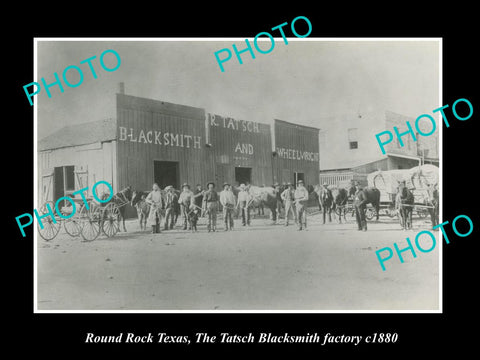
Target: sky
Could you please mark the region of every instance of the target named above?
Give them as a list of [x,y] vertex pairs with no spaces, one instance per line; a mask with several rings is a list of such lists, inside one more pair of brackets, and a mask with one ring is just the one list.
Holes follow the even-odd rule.
[[[54,82],[54,71],[61,77],[66,66],[75,65],[82,69],[84,80],[77,88],[65,86],[62,94],[57,86],[50,88],[52,98],[48,97],[44,88],[34,99],[37,108],[38,140],[58,130],[64,126],[115,117],[115,96],[120,82],[125,83],[125,94],[203,108],[208,112],[240,119],[272,124],[274,118],[320,128],[325,118],[341,114],[387,110],[413,117],[428,113],[440,106],[439,99],[439,42],[434,39],[423,41],[408,40],[404,41],[327,41],[323,39],[308,38],[302,39],[288,38],[288,45],[279,37],[269,54],[261,54],[254,49],[255,59],[247,52],[241,54],[243,64],[239,64],[232,48],[233,43],[240,50],[246,48],[245,39],[237,38],[212,41],[120,41],[67,41],[43,40],[37,42],[37,73],[35,81],[45,78],[47,84]],[[116,71],[108,72],[102,69],[99,62],[100,55],[107,49],[115,50],[121,58],[121,65]],[[232,58],[223,64],[226,72],[221,72],[213,53],[225,48],[231,49]],[[92,63],[99,78],[94,79],[87,65],[79,62],[96,55]],[[117,61],[110,52],[103,57],[107,66],[114,67]],[[67,77],[72,84],[80,79],[75,70],[68,70]],[[259,44],[262,49],[268,49],[271,42],[267,39]]]

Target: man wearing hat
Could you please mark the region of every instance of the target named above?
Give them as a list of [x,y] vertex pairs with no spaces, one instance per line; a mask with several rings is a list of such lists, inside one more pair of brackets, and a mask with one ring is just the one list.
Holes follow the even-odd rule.
[[150,211],[147,220],[148,225],[152,226],[152,233],[160,233],[161,211],[164,206],[163,198],[161,193],[160,188],[157,183],[153,183],[152,190],[147,196],[145,202],[150,205]]
[[365,216],[365,212],[367,200],[363,190],[363,186],[359,184],[357,184],[357,190],[355,194],[354,201],[355,212],[356,216],[356,220],[358,228],[359,231],[364,230],[362,231],[367,231],[367,224]]
[[293,188],[293,183],[289,182],[288,181],[286,189],[282,192],[281,197],[284,202],[285,206],[285,221],[284,225],[288,227],[289,216],[290,212],[292,213],[292,217],[295,219],[295,223],[297,223],[297,217],[295,209],[294,200],[295,202],[295,192]]
[[240,191],[238,194],[238,199],[237,208],[240,207],[242,218],[242,226],[248,225],[249,227],[250,223],[250,207],[249,207],[252,198],[247,189],[245,185],[246,184],[240,184]]
[[175,204],[178,203],[178,197],[174,190],[173,186],[169,185],[164,189],[166,193],[165,204],[166,213],[165,216],[164,230],[173,229],[174,225],[175,217]]
[[236,201],[235,196],[231,190],[229,183],[223,183],[223,190],[220,194],[220,202],[223,207],[223,214],[225,225],[225,231],[233,230],[233,211],[236,205]]
[[297,215],[298,226],[298,230],[302,230],[302,224],[305,229],[306,227],[306,218],[305,209],[308,199],[309,195],[307,190],[304,186],[303,180],[298,180],[296,189],[294,193],[295,202]]
[[178,202],[180,203],[182,211],[182,215],[184,219],[184,223],[183,230],[187,230],[187,222],[188,224],[189,230],[191,230],[191,225],[188,219],[188,214],[192,199],[194,195],[192,191],[190,190],[190,186],[186,183],[185,182],[182,186],[182,191],[179,197]]
[[207,189],[204,193],[203,198],[203,209],[208,215],[208,232],[212,231],[215,232],[216,230],[217,211],[218,207],[218,194],[214,189],[216,185],[212,182],[207,183],[207,184]]

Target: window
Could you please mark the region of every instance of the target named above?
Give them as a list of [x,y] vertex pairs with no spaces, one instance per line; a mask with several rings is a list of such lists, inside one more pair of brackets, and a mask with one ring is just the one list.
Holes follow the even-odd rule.
[[349,148],[352,149],[358,149],[358,129],[356,128],[352,128],[348,129],[348,134]]
[[70,191],[76,190],[75,189],[75,185],[74,170],[74,166],[66,166],[64,167],[65,175],[65,190]]

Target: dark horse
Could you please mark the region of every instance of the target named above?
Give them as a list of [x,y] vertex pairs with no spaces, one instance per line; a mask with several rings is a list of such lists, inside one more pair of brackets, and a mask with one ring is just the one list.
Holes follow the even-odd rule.
[[324,186],[320,187],[322,188],[317,188],[318,199],[322,209],[323,219],[323,224],[325,224],[326,219],[326,215],[328,212],[329,222],[333,221],[331,219],[331,213],[334,207],[334,199],[331,190]]
[[346,189],[342,188],[338,188],[333,190],[332,194],[334,198],[334,205],[333,203],[335,213],[339,216],[339,222],[341,223],[342,214],[346,223],[346,206],[348,198],[348,192]]
[[133,190],[132,192],[131,203],[130,201],[131,206],[136,208],[140,226],[140,230],[146,230],[146,224],[150,209],[150,205],[146,203],[145,199],[148,194],[148,192]]
[[426,204],[427,205],[431,207],[427,209],[430,215],[432,224],[432,228],[439,224],[439,194],[436,184],[432,190],[432,186],[429,187],[428,192],[428,198]]
[[[366,204],[365,205],[370,203],[373,207],[375,209],[376,215],[376,221],[380,220],[379,219],[380,199],[380,192],[377,188],[373,187],[366,187],[362,189],[367,200]],[[349,190],[349,194],[355,193],[355,186],[352,186]]]
[[[107,202],[110,203],[114,203],[117,207],[121,216],[118,219],[118,229],[120,232],[120,220],[122,220],[123,228],[124,232],[127,232],[125,225],[125,219],[126,205],[131,202],[132,198],[132,191],[131,186],[127,186],[127,187],[118,192],[113,195],[112,199]],[[101,197],[102,200],[106,200],[109,196],[109,194],[104,193]]]
[[412,229],[412,216],[414,200],[414,194],[404,185],[399,186],[396,198],[396,207],[398,210],[401,227],[405,230]]

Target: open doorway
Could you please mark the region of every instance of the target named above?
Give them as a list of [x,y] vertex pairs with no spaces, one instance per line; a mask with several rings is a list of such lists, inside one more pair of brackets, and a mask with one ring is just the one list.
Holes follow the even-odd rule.
[[303,184],[306,185],[305,182],[304,173],[296,172],[294,173],[294,177],[295,187],[300,179],[301,180],[305,183]]
[[245,183],[243,184],[251,183],[251,168],[241,167],[235,167],[235,180],[238,184]]
[[175,189],[180,189],[179,176],[179,163],[171,161],[154,161],[154,181],[159,185],[161,189],[164,189],[165,187],[170,185],[175,187]]
[[59,198],[70,195],[74,192],[75,188],[74,170],[74,166],[62,166],[54,168],[53,189],[54,193],[53,194],[53,201],[56,202]]

